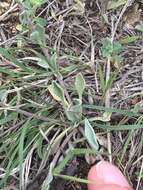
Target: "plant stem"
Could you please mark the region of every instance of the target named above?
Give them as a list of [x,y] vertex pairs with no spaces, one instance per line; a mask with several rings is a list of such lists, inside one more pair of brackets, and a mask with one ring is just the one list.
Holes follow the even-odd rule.
[[[111,139],[110,132],[107,133],[108,148],[109,157],[109,161],[112,162],[112,155],[110,154],[112,154]],[[107,89],[105,96],[105,105],[108,109],[110,106],[110,89]],[[107,61],[106,77],[106,85],[108,83],[110,76],[110,56]]]

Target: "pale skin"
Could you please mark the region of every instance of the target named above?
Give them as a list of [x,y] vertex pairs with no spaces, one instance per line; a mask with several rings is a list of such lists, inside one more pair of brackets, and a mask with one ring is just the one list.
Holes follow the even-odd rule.
[[88,184],[88,190],[133,190],[129,184],[127,180],[120,170],[117,167],[110,163],[105,161],[102,161],[100,162],[91,168],[88,174],[88,180],[90,181],[94,181],[94,184]]

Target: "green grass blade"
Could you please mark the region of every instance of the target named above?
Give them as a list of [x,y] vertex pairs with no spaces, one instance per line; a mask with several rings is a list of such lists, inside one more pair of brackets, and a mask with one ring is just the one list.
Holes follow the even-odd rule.
[[95,182],[84,179],[79,178],[71,176],[64,175],[60,174],[54,173],[54,176],[62,178],[66,180],[68,180],[76,182],[83,183],[87,184],[90,183],[94,184]]
[[141,116],[141,114],[140,113],[127,110],[120,109],[114,108],[107,108],[103,106],[89,105],[85,105],[84,103],[83,108],[93,109],[103,111],[114,113],[119,113],[119,114],[131,117],[134,116],[134,117],[137,116]]
[[23,169],[24,155],[24,142],[27,130],[27,129],[29,126],[29,124],[30,120],[28,120],[24,125],[20,136],[19,149],[19,165],[20,169],[19,174],[20,172],[20,189],[22,189],[22,176],[23,178],[22,173]]
[[12,113],[7,116],[3,118],[0,118],[0,125],[3,125],[15,119],[16,119],[18,114],[13,112],[14,113]]

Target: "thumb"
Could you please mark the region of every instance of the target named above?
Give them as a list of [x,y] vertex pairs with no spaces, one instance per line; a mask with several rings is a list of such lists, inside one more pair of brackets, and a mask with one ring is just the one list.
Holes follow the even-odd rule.
[[93,181],[96,183],[92,184],[88,184],[88,190],[110,190],[108,189],[117,190],[133,190],[130,186],[127,180],[118,168],[112,164],[108,162],[104,161],[100,161],[100,162],[91,168],[88,174],[88,179],[89,181]]
[[[105,184],[101,185],[95,185],[93,189],[93,186],[91,190],[132,190],[130,188],[126,187],[122,187],[117,185],[109,184]],[[89,186],[88,190],[91,188]]]

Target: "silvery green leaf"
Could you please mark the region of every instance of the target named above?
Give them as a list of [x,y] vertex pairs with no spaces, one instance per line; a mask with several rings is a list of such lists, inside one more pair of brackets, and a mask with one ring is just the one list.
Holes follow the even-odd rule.
[[88,142],[92,148],[98,151],[99,147],[99,145],[97,141],[96,135],[93,129],[93,128],[89,122],[88,119],[85,119],[85,136]]
[[60,101],[58,102],[62,102],[62,103],[66,108],[68,105],[68,103],[64,95],[64,89],[55,81],[53,81],[51,85],[48,86],[48,89],[51,94],[55,100]]
[[2,90],[0,90],[0,101],[4,101],[4,99],[5,99],[7,95],[7,91],[4,89]]
[[50,188],[50,183],[52,182],[53,178],[52,169],[53,171],[53,163],[51,163],[50,166],[48,174],[44,182],[43,182],[41,190],[49,190]]
[[78,93],[79,97],[79,99],[82,99],[82,95],[84,91],[85,87],[85,81],[83,76],[80,72],[79,74],[77,74],[75,81],[75,87]]
[[48,62],[46,60],[39,58],[37,64],[43,68],[48,69],[49,67]]
[[66,114],[68,119],[74,123],[75,122],[79,121],[81,119],[82,115],[82,103],[80,99],[77,99],[74,101],[75,105],[70,105],[66,110]]

